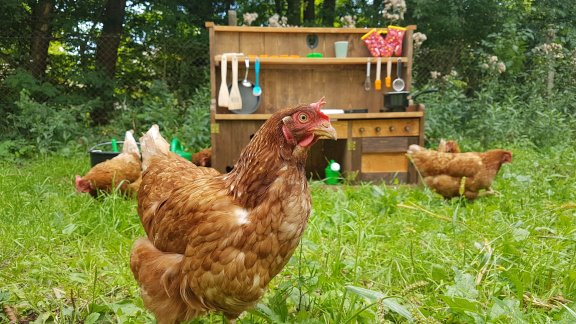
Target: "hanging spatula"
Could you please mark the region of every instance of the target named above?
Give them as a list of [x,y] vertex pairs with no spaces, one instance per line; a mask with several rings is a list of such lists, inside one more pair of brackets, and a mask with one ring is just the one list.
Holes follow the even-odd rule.
[[229,92],[228,90],[226,77],[227,71],[227,59],[225,54],[222,54],[220,68],[221,66],[221,82],[218,99],[218,105],[222,107],[228,107],[229,103]]
[[378,57],[377,62],[376,71],[375,90],[381,90],[381,57]]
[[234,55],[232,58],[232,85],[229,98],[228,109],[231,110],[238,110],[242,109],[242,100],[238,84],[238,56]]
[[391,80],[391,74],[392,62],[392,58],[390,57],[388,58],[387,67],[387,72],[385,80],[385,87],[387,88],[391,88],[392,81]]

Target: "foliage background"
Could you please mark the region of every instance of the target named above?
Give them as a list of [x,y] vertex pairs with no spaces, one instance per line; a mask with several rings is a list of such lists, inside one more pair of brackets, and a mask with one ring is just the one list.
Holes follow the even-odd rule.
[[[415,24],[428,38],[415,52],[414,89],[437,87],[441,91],[419,99],[427,105],[426,139],[433,145],[441,137],[458,139],[471,148],[480,149],[500,145],[521,143],[537,147],[557,145],[575,140],[576,6],[568,2],[527,0],[489,1],[477,0],[440,2],[429,0],[387,1],[314,1],[310,15],[310,1],[207,1],[200,3],[174,0],[126,2],[114,78],[104,75],[97,59],[98,47],[114,40],[103,31],[109,0],[73,1],[28,1],[10,0],[0,3],[0,112],[5,118],[0,119],[0,157],[9,159],[64,150],[86,149],[95,143],[122,136],[125,129],[145,130],[151,122],[159,122],[168,136],[178,136],[192,151],[209,146],[209,72],[208,39],[204,21],[227,24],[227,9],[236,9],[239,24],[243,24],[243,14],[256,12],[258,16],[252,25],[269,26],[272,15],[288,16],[288,25],[330,26],[345,27],[343,16],[354,16],[355,27]],[[33,43],[38,17],[34,8],[47,4],[52,6],[47,33],[42,35],[48,42],[45,70],[37,71],[32,63]],[[384,18],[383,10],[394,12],[404,11],[403,20],[396,21]],[[393,4],[404,3],[404,7],[388,7]]]

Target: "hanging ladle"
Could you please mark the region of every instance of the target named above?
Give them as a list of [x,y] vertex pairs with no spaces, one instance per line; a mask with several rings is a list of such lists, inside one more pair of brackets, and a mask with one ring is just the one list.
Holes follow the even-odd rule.
[[403,79],[401,78],[402,62],[400,58],[399,58],[397,62],[397,78],[393,81],[392,85],[393,89],[397,92],[403,91],[405,87],[405,83]]

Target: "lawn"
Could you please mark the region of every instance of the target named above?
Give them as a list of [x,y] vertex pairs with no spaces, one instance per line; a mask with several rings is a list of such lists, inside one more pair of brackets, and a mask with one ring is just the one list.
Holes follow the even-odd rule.
[[[328,187],[312,181],[313,212],[303,241],[286,268],[272,282],[268,293],[256,309],[243,315],[239,323],[374,323],[378,322],[457,323],[543,323],[576,321],[576,149],[568,147],[540,152],[527,149],[514,149],[514,162],[503,167],[494,184],[497,195],[480,199],[472,203],[455,199],[448,202],[423,187],[370,185]],[[143,234],[136,211],[136,201],[112,195],[97,199],[74,193],[73,176],[89,169],[88,157],[81,153],[66,156],[52,156],[16,163],[0,162],[0,305],[0,322],[8,322],[7,312],[15,312],[21,320],[39,323],[135,323],[152,322],[153,318],[144,308],[128,264],[131,243]],[[195,321],[199,323],[222,323],[222,317],[218,314]]]

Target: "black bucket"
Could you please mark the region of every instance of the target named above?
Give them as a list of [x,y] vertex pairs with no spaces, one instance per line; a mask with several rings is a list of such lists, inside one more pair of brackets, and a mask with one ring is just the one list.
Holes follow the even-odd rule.
[[[98,147],[109,146],[106,148],[111,149],[112,142],[106,142],[97,144],[88,150],[90,157],[91,166],[93,167],[97,164],[105,161],[111,159],[120,154],[120,152],[106,151]],[[118,141],[116,143],[120,144],[124,141]]]

